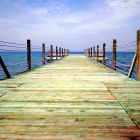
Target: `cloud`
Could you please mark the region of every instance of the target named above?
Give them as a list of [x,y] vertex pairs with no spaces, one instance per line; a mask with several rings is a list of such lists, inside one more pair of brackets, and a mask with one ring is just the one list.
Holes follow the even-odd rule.
[[98,32],[88,32],[88,34],[96,34]]
[[135,23],[135,18],[137,18],[137,22],[139,22],[140,13],[139,9],[140,5],[139,0],[103,0],[97,1],[91,0],[87,1],[83,1],[77,4],[74,0],[72,2],[68,0],[53,1],[49,0],[43,2],[43,0],[36,1],[32,0],[30,1],[22,0],[18,1],[8,0],[5,2],[4,0],[0,2],[0,28],[1,32],[0,37],[1,39],[12,40],[17,38],[20,40],[24,40],[28,38],[34,39],[34,41],[38,41],[46,40],[47,42],[52,41],[65,42],[73,39],[76,42],[78,39],[82,45],[85,41],[90,39],[85,36],[91,36],[91,41],[93,38],[93,34],[102,35],[103,30],[107,32],[108,35],[108,30],[118,30],[123,27],[128,27],[128,24],[132,29],[135,26],[130,24]]
[[140,10],[139,12],[140,5],[139,0],[115,0],[111,1],[113,0],[108,0],[107,2],[110,10],[112,11],[112,17],[113,15],[114,19],[119,20],[124,20],[128,18],[140,17]]

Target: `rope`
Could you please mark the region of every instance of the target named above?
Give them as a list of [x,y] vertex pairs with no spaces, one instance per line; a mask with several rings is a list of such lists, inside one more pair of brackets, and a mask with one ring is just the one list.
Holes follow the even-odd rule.
[[10,50],[0,49],[0,50],[5,51],[13,51],[11,52],[16,51],[20,51],[18,52],[23,51],[28,51],[26,50]]
[[1,46],[11,47],[22,48],[26,48],[24,47],[12,46],[4,45],[0,45]]
[[121,47],[116,47],[119,48],[123,48],[130,47],[138,45],[136,44],[134,45]]
[[111,66],[106,64],[106,66],[111,67]]
[[112,64],[112,61],[106,61],[106,63]]
[[23,72],[27,71],[28,70],[24,70],[22,71],[18,71],[14,73],[11,73],[11,75],[15,75],[20,73]]
[[35,51],[31,51],[31,53],[34,52],[42,52],[42,50],[35,50],[37,51],[33,50]]
[[116,62],[116,64],[119,63],[117,64],[125,66],[130,67],[130,65],[122,64],[123,63]]
[[133,41],[129,43],[123,44],[116,44],[117,46],[121,46],[131,44],[137,41],[138,40],[134,41]]
[[37,62],[43,60],[41,59],[37,60],[31,60],[31,62]]
[[117,69],[120,73],[121,71],[123,75],[124,72],[127,76],[128,73],[123,71],[119,69]]
[[8,70],[17,68],[22,67],[28,64],[22,64],[22,65],[14,67],[7,68]]
[[0,42],[12,44],[21,45],[28,45],[26,44],[21,44],[8,42],[2,41],[0,41]]
[[116,65],[118,67],[123,68],[129,70],[129,68],[124,67]]
[[6,65],[9,66],[14,66],[15,65],[27,63],[27,61],[25,62],[12,64],[10,65]]
[[5,75],[0,75],[1,76],[7,76]]
[[136,52],[136,49],[131,49],[133,50],[129,50],[121,51],[116,51],[119,52],[127,52],[135,50]]
[[107,48],[111,49],[114,47],[112,46],[110,47],[104,47],[106,48],[109,49]]
[[132,76],[136,76],[137,78],[137,75],[133,74],[132,75]]

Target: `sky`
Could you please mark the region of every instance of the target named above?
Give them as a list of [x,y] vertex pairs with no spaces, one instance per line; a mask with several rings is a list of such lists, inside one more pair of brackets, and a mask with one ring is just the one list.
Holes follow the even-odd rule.
[[117,44],[122,44],[131,42],[136,40],[136,33],[139,28],[140,30],[140,0],[0,0],[0,40],[5,41],[20,43],[27,43],[27,39],[30,39],[32,45],[41,46],[44,42],[46,47],[50,48],[51,43],[55,48],[56,46],[68,49],[71,51],[83,51],[88,48],[99,45],[99,48],[102,49],[103,43],[106,43],[106,47],[111,47],[113,43],[113,39],[117,39]]

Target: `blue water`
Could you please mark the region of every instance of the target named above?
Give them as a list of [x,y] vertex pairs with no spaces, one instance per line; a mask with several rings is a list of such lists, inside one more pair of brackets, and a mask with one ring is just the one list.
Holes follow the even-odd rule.
[[[27,70],[27,52],[0,52],[0,56],[1,56],[10,74],[10,75],[14,75],[25,71]],[[116,65],[116,70],[124,74],[124,75],[128,75],[129,70],[135,53],[133,52],[117,52],[116,57],[117,55],[116,60],[117,64]],[[38,66],[42,65],[42,52],[32,52],[31,55],[31,67],[32,69]],[[112,68],[112,52],[106,52],[106,57],[110,58],[109,59],[106,63],[107,66],[111,68]],[[0,64],[0,79],[5,79],[6,77]],[[136,65],[132,74],[132,78],[136,80]],[[72,54],[84,54],[84,52],[69,52]],[[46,52],[45,56],[47,56],[49,54]],[[44,62],[47,63],[47,62],[48,61]]]
[[[129,71],[135,54],[135,52],[116,52],[116,70],[122,73],[127,76],[128,76]],[[111,69],[112,67],[112,52],[106,52],[106,57],[110,59],[106,62],[106,65],[110,67]],[[131,78],[135,79],[135,80],[137,79],[136,64],[135,65],[134,70],[133,70]]]
[[[22,72],[27,71],[27,52],[0,52],[0,56],[1,56],[10,74],[10,75],[14,75]],[[42,65],[42,52],[32,52],[31,55],[31,69],[32,69],[38,66]],[[4,73],[2,68],[0,64],[0,79],[2,79],[6,78],[5,73]],[[48,54],[49,53],[46,53],[46,57]],[[47,62],[48,61],[44,62],[47,63]]]

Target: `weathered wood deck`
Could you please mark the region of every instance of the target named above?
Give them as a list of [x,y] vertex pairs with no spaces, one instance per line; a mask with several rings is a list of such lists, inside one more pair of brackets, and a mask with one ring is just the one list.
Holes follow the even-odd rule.
[[10,79],[0,81],[0,139],[51,139],[57,140],[86,139],[90,140],[103,139],[127,140],[128,139],[135,140],[140,139],[140,131],[138,127],[140,127],[140,82],[130,79],[123,75],[97,62],[90,59],[83,55],[69,55],[69,56],[55,62],[41,66],[40,67],[25,73],[14,76]]

